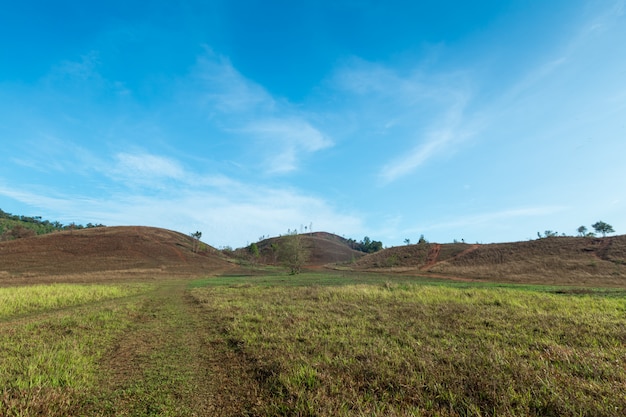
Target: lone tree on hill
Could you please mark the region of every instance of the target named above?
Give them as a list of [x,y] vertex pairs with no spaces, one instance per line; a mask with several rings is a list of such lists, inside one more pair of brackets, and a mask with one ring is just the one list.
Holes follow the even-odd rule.
[[614,233],[615,231],[612,226],[602,221],[595,222],[592,226],[597,233],[601,233],[603,238],[604,237],[605,237],[607,233]]
[[577,231],[581,237],[582,235],[583,237],[587,235],[587,231],[588,229],[583,225],[577,229]]
[[194,253],[197,253],[199,249],[200,244],[200,240],[202,236],[202,232],[198,231],[197,231],[193,233],[190,233],[190,235],[193,239],[193,243],[192,250]]
[[248,251],[250,255],[252,261],[254,264],[258,260],[260,256],[260,252],[257,244],[255,243],[251,243],[248,248]]
[[278,248],[278,257],[281,262],[290,269],[290,274],[295,275],[300,273],[301,269],[309,258],[309,251],[305,248],[302,236],[297,233],[297,230],[292,231],[282,238],[281,244]]

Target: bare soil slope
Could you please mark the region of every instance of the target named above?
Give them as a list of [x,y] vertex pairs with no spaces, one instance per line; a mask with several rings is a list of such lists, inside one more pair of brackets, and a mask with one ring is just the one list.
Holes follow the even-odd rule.
[[425,270],[438,262],[449,259],[470,249],[474,246],[462,243],[456,244],[435,244],[427,243],[425,244],[419,244],[393,247],[368,255],[357,261],[354,265],[356,269],[393,268],[397,270],[416,270],[414,269]]
[[0,279],[13,276],[62,275],[112,271],[158,271],[170,273],[197,273],[213,271],[232,267],[215,248],[206,246],[196,254],[193,250],[193,239],[183,234],[168,230],[149,227],[103,227],[56,233],[4,242],[0,242]]
[[390,268],[398,272],[413,272],[420,271],[446,275],[506,282],[514,282],[585,285],[607,285],[626,286],[626,235],[612,237],[599,238],[558,237],[521,242],[477,245],[461,244],[433,244],[413,245],[391,248],[369,255],[355,263],[356,269],[373,269]]
[[582,284],[601,284],[626,285],[626,236],[600,238],[557,237],[517,243],[480,245],[475,250],[433,266],[432,270],[436,272],[500,280],[504,279],[523,282]]

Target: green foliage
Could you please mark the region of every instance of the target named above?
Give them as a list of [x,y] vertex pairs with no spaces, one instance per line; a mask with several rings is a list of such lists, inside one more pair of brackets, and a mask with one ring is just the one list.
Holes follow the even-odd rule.
[[261,255],[260,254],[258,246],[256,243],[253,243],[249,245],[248,249],[249,253],[252,257],[256,259],[257,258]]
[[234,251],[232,247],[228,245],[221,247],[221,249],[222,253],[228,256],[232,256],[234,255]]
[[304,245],[304,242],[301,236],[295,231],[289,231],[287,235],[282,238],[278,253],[278,259],[289,269],[291,274],[295,275],[300,273],[302,267],[308,259],[310,254],[308,250]]
[[386,262],[386,266],[391,267],[397,266],[399,264],[399,260],[397,255],[395,254],[388,257],[387,256]]
[[37,235],[41,235],[58,231],[62,231],[96,227],[103,227],[105,225],[88,223],[87,226],[79,225],[72,223],[68,225],[64,225],[57,221],[51,222],[47,220],[43,220],[40,216],[31,217],[14,215],[0,210],[0,240],[12,240]]
[[363,240],[359,242],[353,239],[348,239],[348,243],[352,249],[367,253],[373,253],[382,250],[383,246],[382,241],[376,241],[372,240],[366,235]]
[[[556,231],[549,230],[545,230],[543,236],[542,235],[540,232],[537,232],[537,235],[539,239],[546,238],[554,238],[559,236],[559,233]],[[566,236],[564,233],[560,236]]]
[[592,226],[597,233],[601,233],[604,238],[608,233],[614,233],[615,231],[612,226],[602,221],[595,222]]

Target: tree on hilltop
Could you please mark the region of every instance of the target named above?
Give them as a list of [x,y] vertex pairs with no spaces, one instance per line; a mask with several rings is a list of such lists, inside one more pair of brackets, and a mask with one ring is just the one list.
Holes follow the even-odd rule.
[[605,237],[607,233],[614,233],[615,231],[612,226],[602,221],[595,222],[592,226],[597,233],[601,233],[603,238],[604,237]]

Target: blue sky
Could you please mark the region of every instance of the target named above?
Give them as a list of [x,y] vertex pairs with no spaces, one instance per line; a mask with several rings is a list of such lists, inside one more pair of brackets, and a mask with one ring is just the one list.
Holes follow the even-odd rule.
[[240,247],[261,237],[307,226],[360,240],[366,235],[391,247],[423,235],[430,241],[502,242],[531,239],[546,229],[574,235],[578,226],[606,220],[619,234],[626,233],[626,0],[482,1],[176,1],[139,2],[126,0],[96,3],[80,1],[28,1],[3,3],[0,21],[0,209],[11,213],[38,216],[63,222],[159,226],[187,233],[201,230],[204,241],[214,246]]

